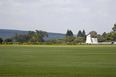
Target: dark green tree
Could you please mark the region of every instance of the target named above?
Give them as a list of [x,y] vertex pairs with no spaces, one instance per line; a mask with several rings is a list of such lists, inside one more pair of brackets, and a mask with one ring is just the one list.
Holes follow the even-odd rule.
[[27,35],[29,40],[34,36],[36,36],[36,33],[33,31],[28,31],[28,34]]
[[66,35],[67,36],[73,36],[73,32],[71,30],[67,30]]
[[73,36],[73,33],[70,29],[69,33],[70,31],[70,36]]
[[113,41],[116,41],[116,33],[113,33],[112,35]]
[[107,34],[106,32],[105,32],[101,35],[105,38]]
[[112,34],[110,33],[109,32],[106,36],[106,40],[108,41],[112,41],[113,37],[112,39]]
[[0,44],[2,44],[3,40],[4,39],[0,38]]
[[83,37],[83,32],[82,34],[81,30],[79,30],[77,36],[78,37]]
[[30,42],[44,42],[44,40],[45,42],[44,37],[48,37],[48,33],[44,31],[42,31],[36,30],[36,32],[32,31],[30,31],[26,34],[17,34],[17,32],[13,38],[16,42],[21,42],[22,43],[27,42],[25,43]]
[[116,24],[115,22],[113,29],[112,27],[113,32],[116,32]]
[[69,30],[67,30],[66,35],[66,36],[70,36],[70,34]]
[[86,40],[86,34],[84,29],[82,33],[84,40]]
[[28,37],[29,38],[26,34],[18,34],[16,33],[13,38],[16,42],[25,43],[23,42],[28,42],[29,41]]
[[4,40],[5,43],[9,42],[13,42],[14,41],[10,38],[8,38]]
[[45,42],[44,37],[48,37],[48,33],[44,31],[39,30],[41,31],[37,30],[36,29],[37,37],[39,37],[39,42]]

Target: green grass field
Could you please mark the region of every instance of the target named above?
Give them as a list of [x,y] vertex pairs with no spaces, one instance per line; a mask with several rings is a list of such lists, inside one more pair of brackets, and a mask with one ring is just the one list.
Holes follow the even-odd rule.
[[116,45],[97,45],[81,46],[76,45],[78,46],[0,46],[0,77],[116,77]]

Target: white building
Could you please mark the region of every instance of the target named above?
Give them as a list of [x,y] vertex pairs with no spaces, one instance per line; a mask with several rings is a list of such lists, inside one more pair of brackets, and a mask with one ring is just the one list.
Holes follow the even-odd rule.
[[86,38],[86,43],[89,44],[98,44],[98,39],[96,38],[91,38],[91,37],[90,33]]

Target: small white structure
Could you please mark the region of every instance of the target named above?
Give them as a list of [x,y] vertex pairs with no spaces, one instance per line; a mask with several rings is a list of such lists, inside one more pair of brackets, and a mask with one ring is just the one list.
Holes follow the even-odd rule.
[[96,38],[91,38],[91,35],[89,34],[86,39],[86,43],[89,44],[98,44],[98,39]]
[[86,38],[86,43],[91,44],[92,42],[90,33]]
[[98,44],[98,42],[97,38],[92,38],[92,44]]

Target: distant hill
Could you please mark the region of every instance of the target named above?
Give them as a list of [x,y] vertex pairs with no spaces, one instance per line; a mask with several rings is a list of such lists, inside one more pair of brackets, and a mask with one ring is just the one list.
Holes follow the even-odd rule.
[[[28,31],[14,30],[4,29],[0,29],[0,37],[3,39],[10,38],[16,34],[14,33],[23,34],[27,34],[28,32]],[[65,34],[57,33],[52,33],[48,32],[48,36],[50,36],[48,38],[44,38],[45,40],[54,39],[64,38],[65,36]]]

